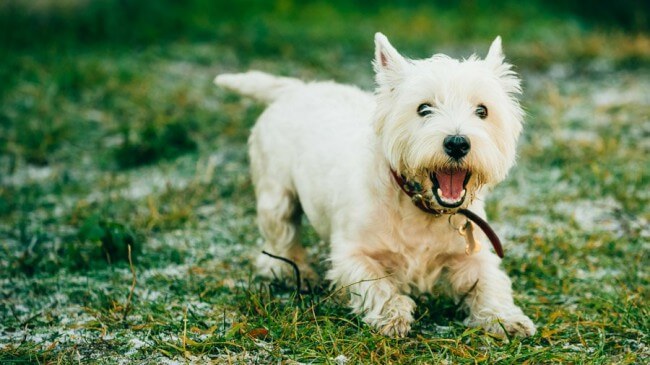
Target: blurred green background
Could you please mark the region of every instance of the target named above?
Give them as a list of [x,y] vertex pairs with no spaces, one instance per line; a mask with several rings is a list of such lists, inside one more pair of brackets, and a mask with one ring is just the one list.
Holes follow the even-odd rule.
[[[585,30],[599,26],[636,31],[649,30],[648,12],[649,6],[646,1],[624,0],[615,2],[570,0],[566,1],[508,1],[462,0],[457,2],[439,1],[380,1],[376,0],[356,1],[334,0],[330,1],[248,0],[232,2],[200,0],[150,0],[134,1],[100,0],[93,1],[81,0],[33,0],[4,0],[1,7],[3,43],[24,48],[55,42],[60,43],[89,44],[103,42],[144,45],[172,39],[229,41],[236,45],[243,36],[258,32],[268,34],[271,39],[276,31],[282,34],[282,30],[267,29],[275,22],[309,25],[305,31],[324,38],[326,33],[336,35],[343,30],[335,28],[358,29],[355,33],[363,33],[356,26],[379,26],[396,27],[395,22],[381,23],[391,18],[390,11],[402,10],[392,14],[392,19],[397,21],[403,13],[419,14],[428,20],[418,19],[419,25],[407,28],[411,30],[430,31],[436,28],[443,34],[462,29],[439,29],[446,23],[462,17],[464,30],[456,36],[462,39],[471,39],[480,36],[480,31],[490,30],[490,24],[495,30],[511,32],[503,36],[519,34],[519,38],[524,38],[520,31],[530,21],[536,22],[541,18],[553,18],[557,21],[575,18]],[[240,36],[233,39],[232,28],[244,30]],[[495,22],[504,18],[510,18],[506,25]],[[388,19],[377,19],[375,15],[383,13]],[[430,35],[435,41],[442,36]]]
[[[499,33],[511,42],[529,42],[546,48],[561,41],[555,38],[573,38],[587,35],[596,30],[608,33],[639,33],[649,30],[648,11],[650,7],[646,1],[637,0],[607,1],[507,1],[465,0],[456,2],[440,1],[342,1],[244,0],[235,2],[200,0],[149,0],[135,1],[113,0],[33,0],[4,0],[0,6],[0,38],[3,48],[10,50],[43,50],[61,47],[96,46],[115,48],[145,47],[172,41],[208,41],[237,48],[243,54],[289,56],[321,46],[333,46],[338,50],[353,52],[368,49],[368,35],[380,29],[412,47],[429,48],[433,45],[481,40]],[[359,44],[367,45],[359,50]]]

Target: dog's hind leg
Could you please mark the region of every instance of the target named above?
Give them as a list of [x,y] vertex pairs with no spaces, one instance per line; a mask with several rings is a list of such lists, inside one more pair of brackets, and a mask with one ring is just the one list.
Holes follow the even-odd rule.
[[256,262],[257,274],[263,277],[294,281],[294,271],[291,265],[283,261],[261,253],[262,249],[270,254],[288,259],[296,263],[300,270],[301,278],[309,280],[310,284],[315,284],[316,275],[306,262],[305,251],[300,241],[300,230],[302,215],[302,209],[292,179],[292,159],[291,150],[285,146],[291,143],[285,139],[285,135],[277,129],[278,120],[269,116],[269,112],[273,107],[271,106],[259,119],[252,131],[249,141],[249,152],[251,168],[251,174],[255,190],[257,202],[257,221],[264,243]]
[[[277,181],[258,181],[257,212],[257,217],[259,228],[264,240],[263,250],[271,254],[289,259],[298,265],[302,279],[310,280],[310,284],[315,285],[316,275],[306,261],[305,251],[300,241],[300,229],[302,213],[298,200],[290,190],[277,185]],[[295,276],[292,266],[282,261],[261,253],[256,260],[257,271],[260,276],[271,278],[286,279],[291,279]],[[304,287],[305,282],[301,283]]]
[[[259,228],[264,240],[263,250],[275,255],[284,257],[297,263],[303,260],[304,253],[299,242],[300,220],[300,215],[299,207],[290,192],[280,187],[274,188],[270,187],[271,183],[262,183],[266,186],[262,189],[258,189],[257,204],[257,219]],[[275,275],[279,276],[280,272],[277,268],[284,265],[281,262],[262,254],[257,261],[259,273],[263,276],[271,277]]]

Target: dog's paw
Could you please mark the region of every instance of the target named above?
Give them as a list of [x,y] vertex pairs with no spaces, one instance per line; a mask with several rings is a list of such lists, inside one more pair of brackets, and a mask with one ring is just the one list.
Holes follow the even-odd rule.
[[502,320],[502,324],[508,334],[523,337],[529,337],[533,336],[536,332],[536,327],[530,318],[523,314],[521,315],[512,317]]
[[412,319],[407,318],[398,316],[398,317],[393,318],[385,325],[381,328],[379,332],[383,335],[389,337],[393,337],[402,338],[406,336],[410,332]]
[[525,337],[533,336],[536,332],[536,327],[530,318],[522,313],[516,314],[491,316],[479,319],[469,317],[465,322],[469,327],[481,327],[486,331],[494,334],[503,335],[507,334],[512,336]]
[[412,314],[415,308],[415,302],[409,297],[405,295],[396,295],[388,301],[385,304],[379,318],[373,323],[382,335],[392,337],[404,337],[410,332],[411,326],[414,320]]

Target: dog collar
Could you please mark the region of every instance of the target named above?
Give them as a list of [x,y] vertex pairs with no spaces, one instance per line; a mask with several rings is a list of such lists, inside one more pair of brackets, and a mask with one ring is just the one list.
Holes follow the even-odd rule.
[[[413,204],[421,210],[429,214],[436,216],[440,216],[444,214],[452,215],[458,213],[463,215],[478,226],[486,235],[490,241],[495,251],[500,258],[504,258],[504,254],[501,242],[498,236],[485,220],[470,210],[461,208],[456,210],[438,209],[432,208],[430,202],[423,197],[422,192],[422,188],[420,184],[416,182],[409,181],[403,176],[399,175],[391,168],[391,174],[397,184],[406,195],[410,197]],[[464,234],[459,230],[462,236]]]

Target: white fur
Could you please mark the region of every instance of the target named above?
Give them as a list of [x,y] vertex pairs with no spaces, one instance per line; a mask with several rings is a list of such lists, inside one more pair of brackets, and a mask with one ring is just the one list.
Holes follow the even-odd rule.
[[[331,243],[329,280],[338,287],[347,289],[352,310],[385,335],[402,336],[410,331],[415,303],[408,295],[415,291],[428,292],[442,279],[452,296],[468,309],[467,326],[481,326],[491,332],[530,336],[535,333],[535,325],[513,302],[510,279],[499,267],[501,261],[486,245],[487,240],[480,230],[475,229],[484,249],[470,256],[465,253],[466,240],[455,229],[465,221],[460,215],[434,216],[420,211],[400,189],[389,174],[391,167],[411,180],[419,181],[430,191],[429,172],[449,166],[450,162],[442,147],[445,135],[464,134],[471,140],[471,149],[461,165],[473,172],[467,186],[468,196],[463,205],[485,218],[483,202],[488,188],[504,179],[515,160],[515,147],[522,128],[523,113],[516,98],[520,92],[519,79],[504,60],[500,38],[496,37],[484,61],[474,56],[461,61],[439,54],[424,60],[407,60],[396,51],[381,33],[375,36],[376,49],[375,65],[377,88],[375,95],[350,86],[327,82],[304,83],[295,79],[273,76],[255,71],[217,76],[215,82],[219,85],[270,103],[254,127],[249,142],[252,174],[257,200],[258,223],[265,242],[265,250],[297,261],[304,272],[313,277],[299,239],[300,215],[304,213],[321,238]],[[266,276],[281,275],[289,270],[282,262],[260,255],[257,261],[259,273]],[[434,114],[420,117],[415,110],[424,102],[432,103]],[[480,102],[488,107],[488,117],[483,121],[473,113]]]

